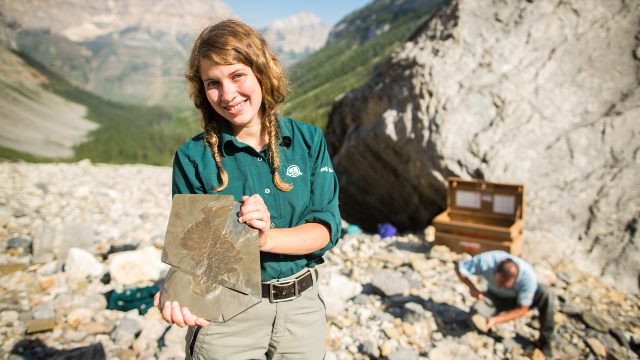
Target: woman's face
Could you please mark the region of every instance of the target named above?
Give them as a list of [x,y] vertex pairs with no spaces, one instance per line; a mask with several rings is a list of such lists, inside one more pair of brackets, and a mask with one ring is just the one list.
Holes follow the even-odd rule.
[[200,73],[209,102],[217,112],[229,121],[231,127],[235,134],[248,127],[261,126],[262,110],[261,112],[262,96],[261,86],[251,68],[243,64],[219,65],[209,60],[203,59],[200,65]]

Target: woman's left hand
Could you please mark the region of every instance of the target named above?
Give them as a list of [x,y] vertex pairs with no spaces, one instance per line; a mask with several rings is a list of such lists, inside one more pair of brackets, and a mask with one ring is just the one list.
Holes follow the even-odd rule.
[[243,196],[242,199],[243,204],[241,208],[238,221],[246,224],[258,230],[259,230],[259,243],[260,249],[263,249],[267,243],[268,233],[271,225],[270,214],[261,196],[257,194],[250,196]]

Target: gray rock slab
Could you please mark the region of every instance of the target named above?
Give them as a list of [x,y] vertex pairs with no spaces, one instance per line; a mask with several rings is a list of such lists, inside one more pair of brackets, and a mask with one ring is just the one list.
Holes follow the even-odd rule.
[[373,289],[374,293],[385,296],[390,297],[388,296],[401,295],[410,289],[410,285],[408,280],[404,277],[398,274],[392,272],[386,271],[382,271],[378,273],[371,276]]
[[418,356],[418,355],[411,350],[407,349],[401,349],[393,352],[387,355],[387,359],[390,360],[416,360]]
[[425,311],[422,305],[414,302],[408,302],[403,307],[404,316],[403,314],[403,321],[408,322],[413,324],[414,323],[419,322],[425,319]]
[[30,308],[28,295],[26,291],[8,290],[9,291],[0,292],[0,311],[8,310],[23,311],[28,311]]
[[566,272],[560,272],[556,273],[556,277],[557,276],[559,280],[561,280],[567,284],[569,285],[573,284],[573,277],[570,273]]
[[32,315],[33,319],[38,320],[54,318],[56,317],[56,313],[54,309],[53,302],[46,302],[33,307],[33,311]]
[[370,357],[377,358],[380,356],[380,352],[378,347],[376,343],[374,341],[368,340],[369,341],[365,341],[362,345],[362,351],[361,349],[362,354],[368,355]]
[[614,325],[611,319],[595,312],[591,310],[583,313],[582,316],[583,321],[590,327],[596,330],[604,333],[608,333],[613,326]]
[[429,351],[428,359],[449,360],[476,360],[478,359],[470,348],[457,342],[450,340],[445,340],[437,343],[435,347]]
[[36,270],[36,273],[41,276],[49,276],[59,272],[63,270],[64,266],[64,262],[62,261],[50,261],[45,264]]
[[573,303],[565,303],[560,306],[560,311],[565,314],[568,315],[580,315],[584,313],[585,309],[581,306],[577,304]]
[[23,237],[15,237],[10,239],[9,239],[7,243],[7,248],[12,249],[16,249],[21,248],[23,249],[25,253],[29,253],[31,250],[31,245],[32,241],[30,239]]
[[89,223],[82,223],[78,224],[70,223],[62,223],[64,224],[52,225],[44,224],[39,226],[36,230],[33,239],[32,249],[34,256],[39,256],[48,253],[53,253],[56,258],[61,259],[66,259],[69,249],[73,247],[80,248],[86,250],[92,250],[94,246],[94,237],[93,224]]

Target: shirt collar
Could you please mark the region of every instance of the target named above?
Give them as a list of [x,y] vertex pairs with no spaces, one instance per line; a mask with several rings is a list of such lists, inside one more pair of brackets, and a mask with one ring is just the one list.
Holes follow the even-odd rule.
[[[241,148],[249,145],[247,145],[237,140],[227,122],[228,121],[221,121],[222,147],[222,151],[224,156],[226,156],[225,148],[227,142],[231,141],[236,147]],[[284,125],[282,120],[278,116],[278,127],[280,131],[280,135],[282,139],[280,145],[289,148],[291,144],[291,135],[288,128]]]

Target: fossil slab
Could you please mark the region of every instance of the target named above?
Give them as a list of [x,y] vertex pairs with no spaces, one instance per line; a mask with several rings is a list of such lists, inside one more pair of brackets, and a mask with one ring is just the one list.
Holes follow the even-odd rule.
[[258,231],[238,221],[237,214],[242,204],[234,201],[233,196],[227,195],[202,195],[178,194],[173,197],[172,207],[162,254],[162,261],[170,265],[161,297],[161,305],[168,301],[177,301],[199,317],[216,322],[225,322],[261,301],[261,282]]

